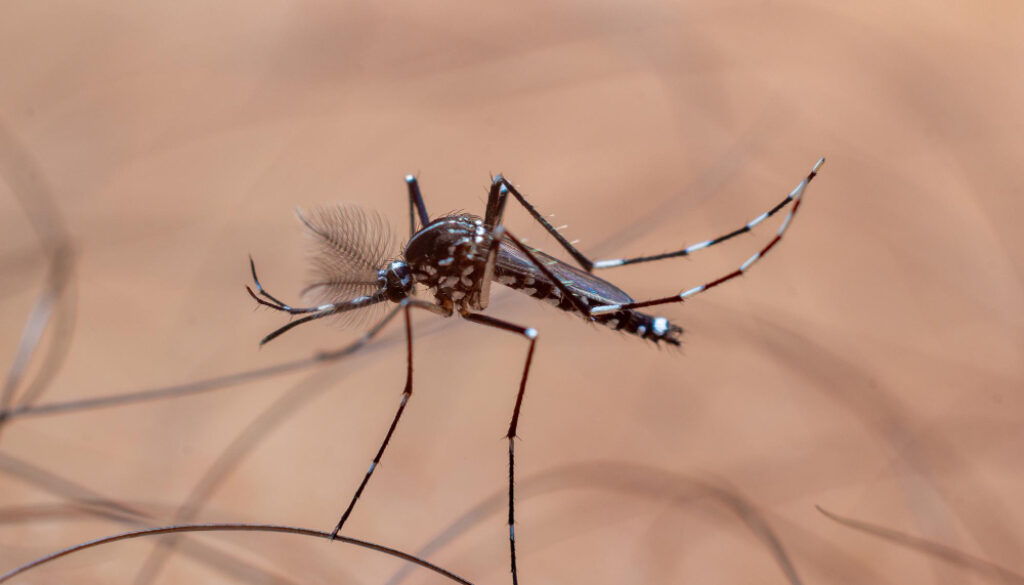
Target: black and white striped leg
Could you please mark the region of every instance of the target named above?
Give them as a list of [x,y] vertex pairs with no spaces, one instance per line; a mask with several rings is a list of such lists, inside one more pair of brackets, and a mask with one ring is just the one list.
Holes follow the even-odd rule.
[[477,313],[463,314],[464,318],[473,322],[518,334],[529,340],[529,346],[511,420],[506,436],[508,441],[509,467],[508,502],[508,519],[511,569],[513,585],[518,585],[518,576],[515,541],[514,488],[514,444],[527,381],[531,365],[538,333],[534,328],[524,327]]
[[417,215],[420,221],[421,227],[425,227],[429,222],[429,217],[427,213],[422,195],[417,180],[414,175],[408,174],[405,178],[408,190],[409,204],[410,230],[410,235],[414,235],[417,231],[416,224]]
[[777,213],[795,200],[809,181],[814,178],[825,159],[820,159],[811,172],[798,187],[773,207],[739,228],[721,236],[690,245],[675,251],[654,255],[593,261],[582,254],[567,239],[540,214],[510,182],[499,175],[494,181],[500,180],[538,223],[540,223],[581,266],[588,271],[687,256],[695,252],[718,244],[750,231],[759,224]]
[[332,540],[336,537],[350,516],[358,500],[362,494],[375,470],[379,464],[403,413],[413,390],[412,380],[413,368],[412,333],[410,310],[414,308],[422,308],[437,313],[446,314],[444,310],[433,304],[413,299],[404,299],[398,306],[365,336],[361,342],[365,343],[375,334],[399,311],[404,312],[407,343],[407,372],[406,381],[399,406],[384,439],[364,477],[331,534]]
[[798,210],[802,201],[802,196],[809,182],[813,179],[825,159],[820,159],[812,171],[790,194],[793,204],[773,239],[766,246],[743,262],[739,268],[730,273],[696,287],[691,288],[677,295],[662,298],[624,304],[598,306],[591,311],[593,315],[615,312],[620,310],[631,309],[677,302],[681,302],[690,297],[701,293],[742,275],[752,266],[765,256],[780,241],[790,225]]

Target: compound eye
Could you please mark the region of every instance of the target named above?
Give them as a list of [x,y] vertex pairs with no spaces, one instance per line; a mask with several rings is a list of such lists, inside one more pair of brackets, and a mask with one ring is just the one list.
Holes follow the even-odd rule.
[[391,263],[390,271],[398,282],[405,284],[409,283],[411,275],[411,271],[407,264],[403,262],[396,262]]
[[406,262],[396,261],[390,264],[387,270],[386,277],[388,293],[392,300],[399,299],[407,295],[412,286],[411,271]]

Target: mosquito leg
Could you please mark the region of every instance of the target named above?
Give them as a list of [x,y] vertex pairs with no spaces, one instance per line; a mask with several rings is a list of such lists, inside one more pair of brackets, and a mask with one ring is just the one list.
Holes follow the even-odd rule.
[[392,437],[413,390],[412,382],[413,366],[412,341],[412,332],[410,312],[411,308],[422,308],[442,315],[447,314],[445,310],[433,304],[418,300],[406,298],[399,305],[376,326],[370,330],[364,338],[364,343],[374,336],[398,311],[403,311],[405,320],[407,355],[407,373],[405,386],[399,406],[385,437],[363,479],[331,534],[332,541],[336,537],[348,519],[380,461]]
[[802,182],[781,201],[773,207],[755,218],[741,227],[723,235],[688,246],[678,250],[654,255],[596,261],[592,264],[592,269],[600,269],[660,260],[671,258],[687,256],[695,252],[718,244],[750,231],[759,224],[777,213],[791,203],[797,202],[809,183],[816,175],[825,159],[820,159]]
[[528,376],[531,365],[538,333],[536,329],[524,327],[477,313],[462,314],[465,319],[483,325],[500,329],[518,334],[529,340],[529,346],[510,424],[506,435],[509,451],[508,518],[511,568],[513,585],[518,585],[518,577],[515,546],[514,515],[514,442],[516,434]]
[[502,223],[504,211],[506,205],[508,193],[508,188],[502,189],[506,182],[502,175],[500,174],[493,177],[491,186],[489,191],[484,220],[485,225],[492,228]]
[[824,159],[820,159],[811,172],[789,195],[769,210],[738,229],[718,237],[685,247],[679,250],[656,255],[606,260],[592,261],[581,253],[554,227],[540,214],[510,182],[499,175],[494,181],[501,181],[512,194],[537,222],[541,224],[580,265],[589,272],[595,270],[670,258],[687,256],[696,251],[710,247],[752,230],[757,225],[772,216],[797,199],[811,180],[815,177],[820,166],[824,163]]
[[743,262],[738,269],[716,279],[696,287],[691,288],[677,295],[644,301],[612,305],[603,305],[592,310],[594,315],[619,311],[625,309],[633,309],[650,306],[684,301],[687,298],[706,291],[712,288],[742,275],[752,266],[765,256],[780,241],[790,225],[801,204],[803,193],[808,183],[814,176],[825,159],[821,159],[815,166],[811,173],[794,190],[791,194],[793,204],[775,236],[766,246]]
[[503,226],[498,225],[492,229],[491,234],[492,239],[488,251],[482,275],[479,279],[479,287],[477,294],[475,309],[480,310],[486,309],[489,303],[490,289],[491,283],[494,278],[495,268],[498,253],[501,243],[505,236],[505,230]]
[[[542,215],[525,198],[514,186],[511,182],[499,174],[492,181],[491,194],[495,193],[496,187],[500,187],[498,195],[489,196],[488,205],[488,212],[490,213],[493,199],[496,213],[503,213],[507,193],[511,193],[539,224],[584,268],[588,271],[592,271],[593,263],[581,253]],[[505,189],[505,193],[500,192]]]
[[408,174],[405,179],[407,185],[409,200],[410,236],[416,233],[416,223],[417,213],[421,227],[425,227],[429,222],[429,218],[417,180],[414,175]]

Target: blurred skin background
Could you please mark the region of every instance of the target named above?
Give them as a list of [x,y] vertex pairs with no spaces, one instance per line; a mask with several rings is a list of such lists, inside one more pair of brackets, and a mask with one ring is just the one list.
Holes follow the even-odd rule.
[[[1024,129],[1020,3],[573,2],[512,4],[272,2],[9,3],[0,9],[0,350],[6,372],[4,407],[52,404],[178,385],[300,360],[356,339],[360,331],[310,323],[259,349],[257,340],[286,321],[246,296],[250,252],[269,291],[297,304],[306,275],[303,234],[291,210],[345,200],[383,213],[399,241],[408,235],[404,174],[419,176],[429,213],[482,212],[491,174],[504,173],[586,253],[597,259],[663,252],[734,230],[781,200],[823,155],[828,159],[785,240],[744,278],[658,312],[685,328],[683,351],[669,350],[586,323],[497,285],[488,314],[540,330],[517,443],[517,529],[521,583],[1023,583],[1024,307],[1019,160]],[[402,329],[396,324],[360,355],[202,393],[112,407],[12,416],[0,430],[0,572],[77,542],[126,530],[175,522],[260,522],[330,530],[359,483],[397,407],[405,375]],[[527,345],[517,336],[425,314],[415,316],[415,392],[393,442],[343,533],[417,553],[476,583],[508,583],[505,434]],[[21,578],[31,583],[442,583],[441,577],[380,554],[309,538],[259,534],[211,534],[181,539],[171,553],[152,539],[113,544],[62,559]],[[685,258],[600,272],[639,300],[673,294],[731,271],[772,237],[777,218],[749,235]],[[557,247],[512,203],[505,224],[551,254]],[[816,507],[896,532],[872,535],[826,518]]]

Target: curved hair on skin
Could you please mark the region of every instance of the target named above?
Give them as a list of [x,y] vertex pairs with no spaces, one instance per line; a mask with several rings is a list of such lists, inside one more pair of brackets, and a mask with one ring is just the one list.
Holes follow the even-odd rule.
[[[371,295],[379,290],[379,270],[398,254],[398,248],[385,218],[375,211],[369,211],[355,205],[342,203],[312,209],[305,212],[296,209],[296,214],[309,232],[309,256],[311,268],[308,285],[302,290],[303,300],[317,305],[343,302],[357,297]],[[378,320],[386,305],[376,304],[359,311],[339,312],[332,320],[343,326],[354,327]]]

